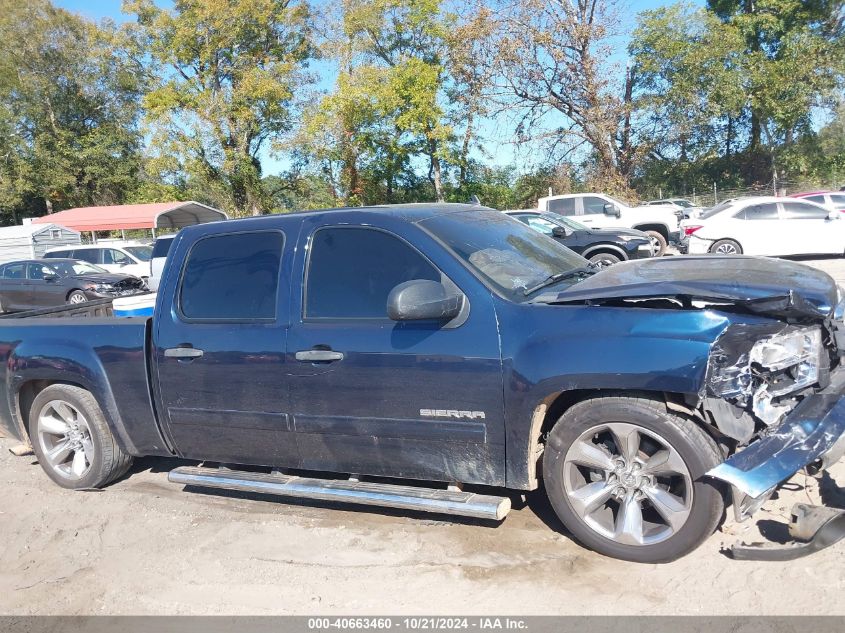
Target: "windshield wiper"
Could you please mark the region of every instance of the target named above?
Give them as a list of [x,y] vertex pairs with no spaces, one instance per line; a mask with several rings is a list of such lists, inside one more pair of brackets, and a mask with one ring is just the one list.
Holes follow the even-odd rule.
[[576,268],[566,272],[558,273],[551,275],[544,280],[530,287],[524,289],[523,294],[527,296],[541,289],[558,282],[568,279],[581,276],[589,276],[595,273],[596,265],[592,262],[585,266]]

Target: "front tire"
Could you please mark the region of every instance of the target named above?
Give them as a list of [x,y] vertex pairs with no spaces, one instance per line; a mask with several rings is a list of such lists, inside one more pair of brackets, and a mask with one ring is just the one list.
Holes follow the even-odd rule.
[[31,443],[39,463],[50,478],[61,487],[72,489],[87,489],[101,487],[125,474],[132,462],[132,457],[124,452],[116,442],[97,402],[91,393],[79,387],[57,383],[46,388],[36,396],[31,407],[29,420]]
[[616,255],[608,253],[599,253],[588,257],[589,261],[595,263],[598,268],[605,268],[620,262],[621,258]]
[[73,305],[83,303],[88,301],[86,295],[82,291],[78,290],[74,290],[69,294],[67,299],[67,303]]
[[543,474],[546,493],[558,517],[580,543],[606,556],[642,563],[659,563],[672,561],[694,550],[714,532],[724,513],[724,501],[720,490],[703,475],[722,460],[718,448],[711,438],[690,419],[669,412],[662,401],[650,398],[602,397],[580,402],[565,412],[550,432],[543,458]]
[[710,247],[709,252],[713,254],[724,255],[742,255],[742,249],[739,243],[730,239],[723,239],[717,241]]
[[653,230],[648,230],[644,232],[648,235],[652,242],[655,257],[659,257],[664,255],[667,249],[668,243],[666,238],[659,231]]

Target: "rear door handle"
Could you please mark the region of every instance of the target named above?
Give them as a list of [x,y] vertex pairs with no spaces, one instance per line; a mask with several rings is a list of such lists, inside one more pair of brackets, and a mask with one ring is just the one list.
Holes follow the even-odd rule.
[[186,359],[191,359],[203,356],[204,350],[191,347],[176,347],[174,348],[168,348],[164,350],[164,356],[169,358]]
[[305,350],[296,352],[295,357],[297,361],[308,362],[332,362],[341,360],[345,357],[343,353],[329,350]]

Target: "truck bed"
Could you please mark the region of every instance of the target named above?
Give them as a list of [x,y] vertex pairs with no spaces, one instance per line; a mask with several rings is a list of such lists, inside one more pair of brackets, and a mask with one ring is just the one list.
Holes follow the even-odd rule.
[[0,432],[23,440],[24,434],[19,407],[27,411],[29,403],[25,397],[13,397],[28,383],[40,381],[48,373],[51,379],[78,385],[95,394],[112,430],[125,450],[131,454],[169,454],[158,432],[149,389],[148,366],[148,343],[152,319],[148,317],[117,318],[105,315],[111,313],[111,299],[70,306],[0,316]]

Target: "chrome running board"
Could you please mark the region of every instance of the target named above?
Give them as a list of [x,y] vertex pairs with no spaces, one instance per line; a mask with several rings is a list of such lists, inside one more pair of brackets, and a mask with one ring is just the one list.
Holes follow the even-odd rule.
[[169,472],[168,480],[173,483],[186,485],[318,500],[369,505],[461,516],[492,520],[503,520],[512,507],[509,497],[484,495],[454,490],[428,488],[352,480],[334,480],[293,476],[279,473],[259,473],[198,467],[179,467]]

